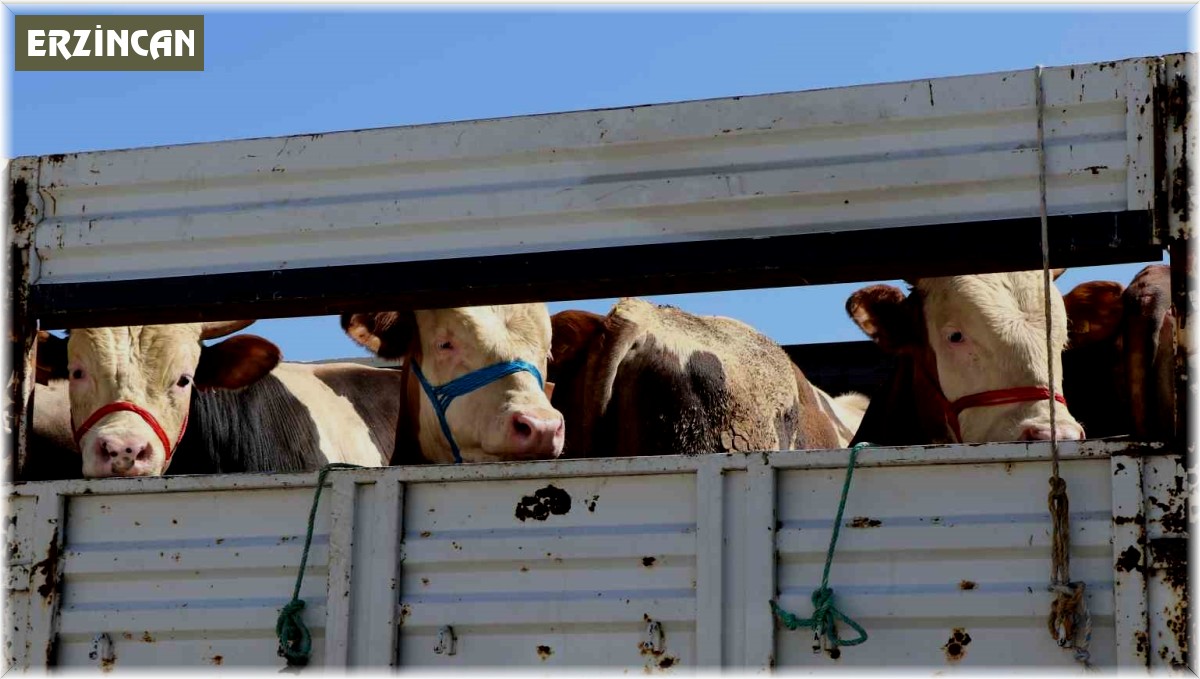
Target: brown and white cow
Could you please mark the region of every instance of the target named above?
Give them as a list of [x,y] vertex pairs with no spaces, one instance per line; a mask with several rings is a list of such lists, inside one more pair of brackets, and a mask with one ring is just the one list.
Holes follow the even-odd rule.
[[873,285],[857,291],[847,301],[846,310],[861,329],[896,360],[893,374],[884,391],[873,398],[854,440],[889,445],[1050,439],[1050,389],[1063,400],[1054,404],[1058,439],[1081,439],[1085,434],[1062,398],[1061,352],[1067,340],[1066,315],[1060,293],[1051,285],[1051,357],[1054,362],[1054,385],[1048,384],[1045,306],[1042,271],[1017,272],[916,279],[908,296],[892,285]]
[[[228,335],[253,321],[220,323],[72,329],[67,340],[46,335],[39,344],[39,373],[50,382],[34,395],[34,438],[52,444],[61,440],[64,426],[82,455],[82,474],[87,477],[126,476],[253,471],[295,471],[316,469],[327,462],[348,462],[372,467],[387,464],[393,452],[398,406],[396,392],[400,376],[391,371],[350,364],[311,365],[280,362],[280,352],[272,342],[253,335],[237,335],[206,347],[202,341]],[[66,376],[70,421],[61,423],[63,391],[59,385]]]
[[1074,410],[1093,436],[1131,435],[1143,439],[1168,439],[1173,435],[1175,410],[1173,334],[1175,319],[1171,304],[1170,268],[1165,265],[1150,265],[1137,274],[1126,288],[1114,281],[1093,281],[1079,284],[1064,297],[1069,323],[1069,349],[1064,353],[1065,392]]
[[551,341],[550,317],[544,304],[509,305],[346,314],[341,317],[342,326],[350,338],[382,358],[403,359],[402,384],[396,392],[401,402],[399,458],[393,463],[434,462],[479,462],[554,458],[562,454],[565,428],[563,415],[551,406],[548,395],[552,385],[543,382]]
[[576,309],[555,314],[550,378],[555,384],[553,402],[568,419],[566,454],[571,457],[628,456],[838,447],[839,440],[831,421],[822,413],[815,391],[779,346],[744,323],[729,318],[696,316],[674,308],[627,297],[619,301],[606,317]]

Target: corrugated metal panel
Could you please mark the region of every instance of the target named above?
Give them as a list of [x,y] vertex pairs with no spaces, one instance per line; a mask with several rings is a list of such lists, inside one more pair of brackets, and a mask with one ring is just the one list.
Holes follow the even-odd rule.
[[[866,645],[843,648],[839,660],[811,653],[811,632],[779,630],[778,665],[854,666],[867,665],[974,667],[1025,665],[1070,667],[1076,662],[1050,638],[1046,627],[1052,596],[1049,592],[1050,517],[1046,507],[1048,463],[861,469],[854,477],[830,579],[840,609],[870,631]],[[1061,469],[1071,497],[1071,576],[1087,583],[1088,607],[1093,617],[1092,662],[1105,667],[1115,663],[1111,529],[1111,469],[1106,460],[1065,462]],[[811,613],[810,593],[819,585],[844,474],[839,471],[794,470],[780,474],[779,587],[781,606],[804,617]],[[963,642],[950,646],[957,629]],[[844,639],[856,634],[842,625]]]
[[[495,120],[19,159],[15,175],[36,177],[41,220],[36,229],[34,283],[49,284],[441,258],[1032,217],[1038,214],[1035,87],[1032,70],[983,75]],[[1148,209],[1152,206],[1152,108],[1153,58],[1045,70],[1048,207],[1053,216]]]
[[[800,616],[810,613],[809,595],[818,582],[846,463],[845,450],[371,469],[335,472],[318,513],[315,545],[303,590],[316,664],[426,667],[597,665],[652,672],[718,665],[734,667],[900,665],[954,669],[986,665],[1073,665],[1071,655],[1048,637],[1049,518],[1046,512],[1047,443],[866,449],[856,472],[831,582],[843,610],[866,626],[872,638],[834,661],[811,653],[811,634],[786,631],[774,621],[766,602],[775,597]],[[159,665],[280,667],[273,630],[276,614],[292,590],[314,474],[39,482],[14,487],[21,517],[37,497],[35,528],[49,526],[60,504],[66,528],[59,607],[30,617],[30,649],[55,648],[58,665],[99,665],[90,655],[97,633],[112,639],[112,667]],[[1135,664],[1146,630],[1174,632],[1182,596],[1168,591],[1178,573],[1159,565],[1151,597],[1127,583],[1116,596],[1114,563],[1125,561],[1127,521],[1114,515],[1142,502],[1142,474],[1123,473],[1126,463],[1145,460],[1147,504],[1163,501],[1157,493],[1182,487],[1184,471],[1150,445],[1064,442],[1061,450],[1072,510],[1072,575],[1087,582],[1094,627],[1090,654],[1095,665]],[[1175,503],[1143,512],[1154,527],[1150,539],[1180,535]],[[1185,636],[1143,644],[1155,665],[1179,656]],[[454,654],[437,652],[439,635],[454,632]],[[42,559],[37,544],[55,541],[38,531],[29,559]],[[949,644],[956,630],[970,643]]]
[[[463,665],[593,665],[655,668],[695,664],[696,498],[693,474],[620,477],[412,484],[407,491],[401,617],[401,657],[405,665],[444,667]],[[662,654],[646,653],[642,646],[650,620],[661,623],[665,639]],[[434,654],[441,626],[452,625],[459,639],[455,656]]]
[[[61,620],[58,630],[58,664],[64,666],[99,666],[99,659],[89,657],[96,634],[106,633],[112,641],[115,668],[173,665],[202,666],[283,664],[275,655],[275,624],[279,608],[290,598],[301,556],[311,488],[177,493],[75,496],[68,503]],[[321,663],[329,533],[328,511],[318,515],[302,596],[308,601],[303,617],[314,635],[315,663]]]

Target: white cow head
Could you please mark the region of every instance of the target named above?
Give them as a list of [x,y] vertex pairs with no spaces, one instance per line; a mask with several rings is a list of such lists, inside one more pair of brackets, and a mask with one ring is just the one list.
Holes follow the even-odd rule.
[[279,347],[255,335],[238,335],[211,346],[203,346],[202,340],[224,336],[248,326],[253,320],[215,323],[73,329],[66,340],[46,334],[39,336],[39,371],[64,375],[69,381],[72,426],[83,461],[83,472],[86,477],[129,476],[156,476],[166,472],[172,452],[182,438],[194,388],[236,389],[248,386],[269,373],[280,361]]
[[[1042,271],[1015,272],[917,279],[908,298],[895,286],[875,285],[858,291],[847,301],[847,310],[856,323],[886,351],[909,355],[917,365],[916,370],[931,373],[927,382],[939,386],[947,406],[963,397],[1028,387],[1048,387],[1046,325]],[[1010,403],[980,405],[963,409],[957,416],[963,442],[1050,439],[1050,406],[1046,397]],[[1051,355],[1054,367],[1054,393],[1062,394],[1061,354],[1067,339],[1067,321],[1062,296],[1051,284]],[[1054,403],[1058,439],[1082,439],[1084,431],[1063,403]],[[914,393],[913,399],[943,398],[937,394]]]
[[[533,365],[544,379],[551,342],[551,326],[548,312],[543,303],[342,315],[342,327],[353,340],[383,358],[403,358],[407,365],[416,365],[430,386],[438,387],[475,371],[511,361],[524,361]],[[562,414],[551,406],[548,396],[551,384],[540,385],[537,376],[521,369],[455,398],[445,410],[446,421],[463,461],[474,462],[556,458],[562,453],[565,429]],[[424,457],[433,461],[454,462],[452,445],[443,432],[438,415],[427,394],[419,392],[419,442]]]

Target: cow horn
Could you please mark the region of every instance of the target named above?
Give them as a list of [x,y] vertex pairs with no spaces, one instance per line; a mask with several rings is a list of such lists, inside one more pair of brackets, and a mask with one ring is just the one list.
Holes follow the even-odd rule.
[[200,339],[211,339],[225,336],[231,334],[247,327],[255,322],[255,320],[241,320],[237,321],[210,322],[202,324]]

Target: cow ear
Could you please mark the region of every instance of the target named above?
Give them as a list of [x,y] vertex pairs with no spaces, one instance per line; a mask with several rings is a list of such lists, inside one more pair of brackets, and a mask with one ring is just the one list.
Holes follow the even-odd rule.
[[42,384],[48,384],[50,379],[64,379],[68,377],[68,355],[67,350],[68,340],[54,335],[46,331],[37,331],[37,344],[35,352],[35,382]]
[[915,339],[918,335],[917,318],[912,312],[908,301],[901,289],[888,285],[872,285],[857,291],[851,295],[846,304],[847,313],[856,324],[884,350],[893,353],[899,352],[915,344]]
[[1123,287],[1120,283],[1111,281],[1093,281],[1080,284],[1063,297],[1068,323],[1069,347],[1076,348],[1104,340],[1113,336],[1118,330],[1123,318]]
[[393,311],[385,312],[346,314],[341,315],[341,324],[348,337],[381,358],[396,359],[406,355],[416,338],[416,323],[415,314],[411,311]]
[[552,334],[550,366],[555,367],[563,366],[573,360],[590,345],[593,338],[599,333],[603,326],[604,317],[590,312],[575,310],[566,310],[551,316]]
[[236,335],[216,344],[203,347],[194,378],[195,386],[202,389],[239,389],[251,385],[271,372],[281,360],[281,350],[272,342],[256,335],[242,334]]

